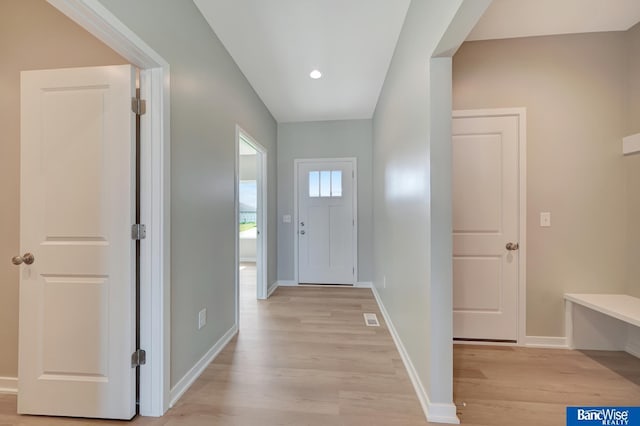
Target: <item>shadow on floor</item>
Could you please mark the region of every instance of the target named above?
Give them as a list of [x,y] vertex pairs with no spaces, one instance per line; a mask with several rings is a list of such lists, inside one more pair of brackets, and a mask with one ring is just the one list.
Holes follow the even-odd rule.
[[640,359],[630,354],[625,354],[621,359],[620,352],[610,351],[580,350],[580,352],[590,359],[594,361],[619,375],[620,377],[633,383],[638,386],[640,386]]

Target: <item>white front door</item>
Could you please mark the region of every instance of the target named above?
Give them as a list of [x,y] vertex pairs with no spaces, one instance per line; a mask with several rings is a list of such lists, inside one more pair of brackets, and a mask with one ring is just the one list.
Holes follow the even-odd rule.
[[519,199],[519,116],[475,116],[459,117],[453,116],[453,283],[454,338],[467,339],[517,341],[518,333],[518,285]]
[[329,160],[325,161],[297,161],[298,197],[298,281],[302,283],[323,284],[355,284],[356,249],[355,182],[355,160]]
[[135,116],[131,110],[131,99],[135,94],[135,69],[128,65],[36,71],[26,71],[21,74],[21,254],[33,253],[34,263],[20,265],[19,364],[18,413],[25,414],[131,419],[135,414],[135,369],[131,367],[131,356],[135,348],[135,246],[131,236],[131,226],[134,222],[135,194]]

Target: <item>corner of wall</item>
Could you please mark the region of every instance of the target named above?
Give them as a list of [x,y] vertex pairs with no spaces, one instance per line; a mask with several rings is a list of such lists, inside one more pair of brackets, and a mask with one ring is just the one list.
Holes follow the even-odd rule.
[[456,407],[454,403],[449,404],[435,403],[431,402],[429,395],[422,382],[415,368],[386,308],[375,286],[372,286],[372,291],[396,347],[399,353],[427,420],[430,422],[454,424],[459,424],[460,422],[456,414]]

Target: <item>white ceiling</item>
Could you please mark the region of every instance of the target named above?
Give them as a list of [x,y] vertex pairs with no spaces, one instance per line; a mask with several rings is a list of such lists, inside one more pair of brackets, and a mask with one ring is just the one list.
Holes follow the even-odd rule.
[[[314,121],[368,118],[372,117],[410,1],[404,0],[194,0],[196,5],[227,49],[254,89],[278,122]],[[494,0],[466,40],[481,40],[559,34],[626,30],[640,20],[640,0]],[[323,78],[313,81],[308,75],[315,67],[323,72]]]
[[[193,0],[262,100],[278,122],[311,121],[368,118],[372,117],[409,4],[409,0]],[[320,80],[312,80],[308,75],[315,67],[324,74]]]
[[558,34],[580,33],[610,31],[623,31],[628,29],[640,20],[640,0],[494,0],[466,40],[480,40],[510,38]]

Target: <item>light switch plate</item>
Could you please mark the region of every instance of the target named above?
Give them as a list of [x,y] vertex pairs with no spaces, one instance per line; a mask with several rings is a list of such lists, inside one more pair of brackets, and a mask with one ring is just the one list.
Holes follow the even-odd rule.
[[551,227],[551,213],[549,212],[541,212],[540,215],[540,227]]

